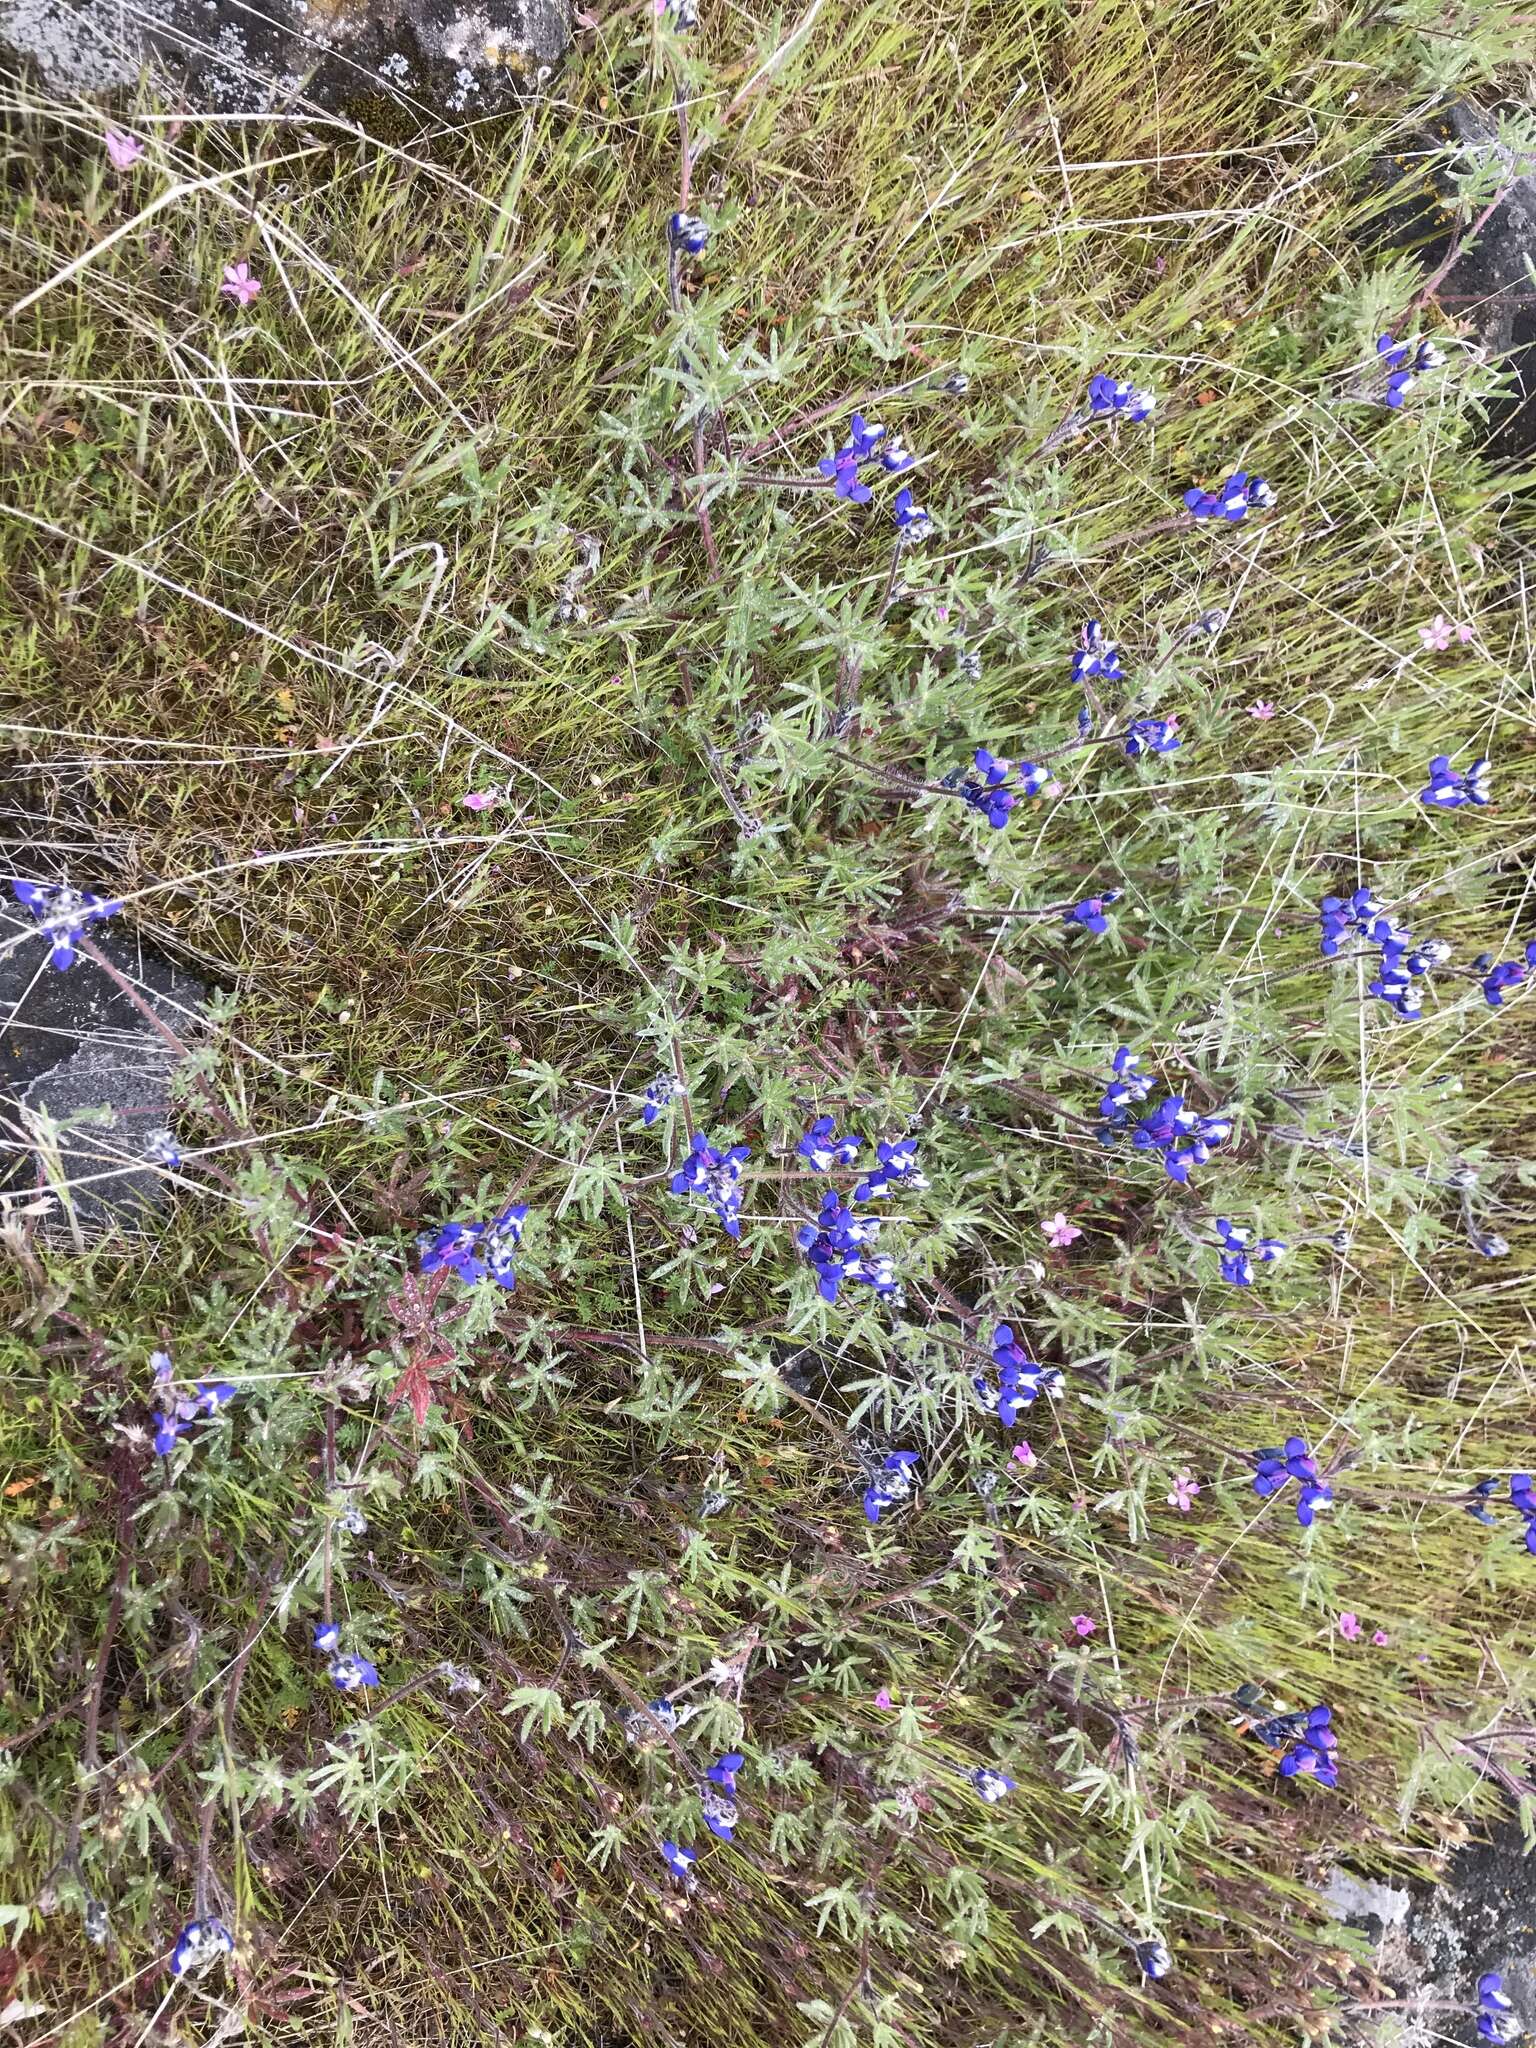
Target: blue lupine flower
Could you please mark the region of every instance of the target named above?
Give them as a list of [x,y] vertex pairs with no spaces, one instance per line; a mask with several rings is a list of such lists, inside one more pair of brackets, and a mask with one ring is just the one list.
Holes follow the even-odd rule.
[[1390,409],[1399,409],[1419,376],[1442,366],[1445,358],[1439,348],[1430,341],[1422,341],[1416,345],[1397,341],[1389,334],[1381,334],[1376,345],[1379,360],[1388,371],[1383,401]]
[[451,1222],[441,1227],[433,1238],[422,1240],[421,1272],[428,1274],[447,1268],[468,1284],[489,1276],[506,1290],[514,1289],[516,1281],[513,1254],[520,1243],[528,1212],[527,1204],[513,1204],[487,1223]]
[[170,1383],[174,1376],[174,1367],[171,1355],[167,1350],[157,1349],[150,1352],[149,1361],[153,1380],[155,1385],[165,1385]]
[[[1485,1526],[1497,1527],[1497,1519],[1489,1510],[1487,1504],[1496,1491],[1499,1481],[1489,1478],[1478,1483],[1473,1489],[1473,1497],[1466,1507],[1466,1512]],[[1512,1497],[1517,1482],[1527,1475],[1515,1475],[1511,1481]]]
[[66,971],[76,959],[75,945],[91,923],[101,921],[121,912],[122,902],[102,898],[93,892],[76,890],[71,887],[12,879],[11,890],[19,905],[33,914],[50,943],[50,965],[57,971]]
[[171,1453],[184,1427],[171,1416],[161,1411],[155,1411],[152,1418],[154,1424],[153,1447],[158,1455],[167,1456]]
[[[1536,1556],[1536,1493],[1532,1487],[1531,1475],[1527,1473],[1515,1473],[1510,1479],[1510,1496],[1513,1504],[1524,1519],[1523,1546]],[[1493,1518],[1485,1514],[1478,1518],[1490,1522]]]
[[1167,754],[1178,749],[1181,743],[1175,732],[1177,719],[1146,717],[1132,721],[1127,730],[1124,742],[1124,753],[1131,758],[1137,758],[1144,752]]
[[703,252],[710,238],[711,230],[708,224],[697,216],[679,211],[669,215],[667,226],[668,237],[672,247],[697,255]]
[[857,461],[844,451],[834,457],[823,459],[818,465],[819,469],[834,480],[836,497],[856,503],[868,503],[872,496],[871,488],[860,480]]
[[1524,984],[1529,970],[1536,967],[1536,940],[1527,944],[1525,961],[1500,963],[1491,967],[1482,980],[1482,992],[1489,1005],[1495,1007],[1503,1006],[1505,991]]
[[883,1510],[905,1503],[910,1498],[915,1482],[913,1469],[919,1461],[919,1454],[912,1451],[897,1451],[887,1456],[865,1490],[863,1500],[866,1519],[873,1524],[878,1523]]
[[1107,907],[1118,901],[1122,893],[1118,890],[1110,890],[1099,896],[1086,899],[1063,912],[1062,923],[1068,926],[1077,926],[1094,935],[1101,935],[1109,930],[1109,922],[1104,913]]
[[665,1107],[671,1103],[678,1092],[676,1078],[670,1074],[661,1074],[651,1081],[644,1091],[641,1115],[643,1124],[648,1127],[654,1125]]
[[670,17],[674,28],[680,32],[689,32],[696,26],[699,18],[697,0],[665,0],[664,10]]
[[238,1395],[239,1389],[234,1383],[198,1381],[196,1385],[195,1392],[197,1403],[204,1414],[213,1416]]
[[732,1752],[721,1756],[705,1773],[706,1784],[701,1791],[701,1811],[707,1827],[719,1838],[728,1841],[733,1839],[732,1831],[740,1816],[735,1797],[735,1776],[744,1764],[743,1754]]
[[1088,402],[1092,413],[1099,416],[1115,416],[1137,423],[1144,422],[1155,410],[1156,398],[1151,394],[1139,389],[1127,381],[1116,380],[1099,373],[1091,379],[1088,388]]
[[171,1131],[162,1129],[149,1134],[144,1141],[144,1158],[149,1163],[161,1166],[171,1171],[179,1171],[183,1163],[183,1155],[178,1142]]
[[1405,938],[1388,940],[1383,945],[1381,963],[1377,974],[1368,985],[1368,995],[1384,1002],[1402,1018],[1412,1021],[1422,1016],[1422,1000],[1415,979],[1421,955],[1410,950],[1410,942]]
[[320,1654],[330,1656],[339,1649],[340,1635],[339,1625],[333,1622],[316,1622],[313,1633],[313,1648]]
[[1431,758],[1428,769],[1429,784],[1420,794],[1420,801],[1429,808],[1456,809],[1468,803],[1478,806],[1486,805],[1491,799],[1490,761],[1480,757],[1464,772],[1452,769],[1449,755],[1441,754]]
[[1123,675],[1117,643],[1107,638],[1102,624],[1096,620],[1087,620],[1081,628],[1079,645],[1072,655],[1071,674],[1073,682],[1082,683],[1085,679],[1098,678],[1108,681],[1117,680]]
[[1143,1976],[1152,1982],[1160,1980],[1172,1972],[1174,1965],[1172,1954],[1161,1938],[1154,1937],[1134,1943],[1134,1950],[1137,1962]]
[[1139,1055],[1130,1049],[1123,1047],[1117,1050],[1112,1061],[1112,1078],[1099,1104],[1100,1116],[1123,1122],[1127,1105],[1144,1102],[1154,1085],[1152,1078],[1139,1072]]
[[1490,1971],[1478,1977],[1477,1992],[1479,2006],[1476,2031],[1479,2039],[1492,2043],[1507,2044],[1518,2040],[1522,2031],[1520,2022],[1513,2014],[1512,2000],[1504,1993],[1502,1974]]
[[882,1226],[881,1218],[858,1215],[829,1190],[825,1197],[816,1223],[800,1226],[796,1241],[817,1274],[818,1292],[828,1301],[836,1303],[843,1280],[868,1283],[880,1297],[900,1301],[902,1291],[889,1255],[869,1252]]
[[1137,1149],[1159,1149],[1163,1155],[1165,1170],[1171,1179],[1182,1185],[1188,1182],[1190,1167],[1207,1163],[1213,1149],[1231,1136],[1232,1120],[1221,1116],[1202,1116],[1187,1108],[1183,1095],[1167,1097],[1157,1107],[1137,1121],[1131,1139]]
[[[1050,778],[1047,770],[1030,761],[1011,762],[1008,758],[995,756],[986,747],[979,747],[973,757],[976,773],[967,777],[958,791],[967,804],[985,815],[994,829],[1004,829],[1020,794],[1032,798],[1042,790]],[[1016,768],[1020,787],[1017,793],[1007,785]]]
[[674,1734],[680,1719],[679,1711],[669,1698],[662,1697],[651,1701],[643,1708],[634,1709],[624,1717],[623,1726],[627,1742],[644,1749],[653,1747],[661,1740]]
[[998,1803],[1016,1788],[1016,1781],[1005,1774],[989,1767],[979,1766],[968,1772],[968,1780],[984,1802],[990,1804]]
[[886,429],[879,423],[867,422],[860,413],[856,412],[851,416],[849,438],[847,447],[857,460],[862,461],[873,455],[886,436]]
[[711,1145],[703,1132],[697,1132],[683,1166],[671,1177],[670,1188],[673,1195],[689,1195],[713,1209],[728,1236],[736,1238],[740,1236],[741,1180],[743,1163],[750,1157],[750,1148],[742,1144],[722,1151]]
[[910,1138],[877,1144],[878,1164],[855,1189],[854,1201],[865,1201],[884,1198],[893,1187],[903,1191],[920,1192],[930,1185],[919,1168],[916,1142]]
[[855,1134],[838,1137],[832,1116],[824,1116],[815,1120],[799,1142],[796,1154],[818,1172],[828,1172],[835,1166],[851,1165],[865,1145],[865,1139]]
[[1331,1787],[1337,1786],[1336,1739],[1331,1724],[1331,1708],[1320,1703],[1308,1712],[1297,1740],[1281,1759],[1279,1765],[1280,1776],[1289,1778],[1300,1775],[1314,1777],[1319,1784]]
[[1368,888],[1360,886],[1347,899],[1329,895],[1321,899],[1319,910],[1322,931],[1321,952],[1326,957],[1334,957],[1338,952],[1342,939],[1352,929],[1363,934],[1381,913],[1381,905]]
[[[1020,1413],[1043,1394],[1049,1399],[1059,1398],[1065,1384],[1059,1369],[1034,1362],[1010,1324],[996,1325],[991,1342],[992,1359],[998,1374],[999,1390],[994,1409],[1002,1426],[1012,1429],[1017,1424]],[[974,1384],[980,1389],[986,1383],[978,1377]]]
[[1227,1217],[1218,1217],[1215,1225],[1224,1245],[1220,1260],[1222,1279],[1237,1286],[1251,1286],[1254,1276],[1253,1259],[1269,1264],[1282,1256],[1288,1248],[1283,1241],[1266,1238],[1255,1240],[1250,1232],[1234,1225]]
[[691,1886],[696,1880],[694,1876],[694,1866],[697,1862],[697,1852],[680,1846],[669,1840],[663,1840],[660,1846],[660,1852],[670,1874],[686,1886]]
[[338,1691],[348,1693],[375,1687],[380,1683],[379,1674],[374,1664],[363,1657],[348,1652],[332,1656],[326,1668],[332,1683]]
[[891,435],[878,450],[878,459],[883,469],[890,474],[900,474],[915,465],[917,457],[907,449],[899,436]]
[[935,523],[926,509],[916,503],[910,488],[904,487],[896,496],[893,505],[893,517],[900,539],[909,544],[917,544],[931,537],[935,530]]
[[1263,1499],[1278,1493],[1292,1478],[1298,1482],[1297,1520],[1304,1527],[1311,1527],[1317,1508],[1332,1504],[1332,1489],[1320,1480],[1316,1464],[1302,1438],[1292,1435],[1281,1450],[1262,1450],[1251,1454],[1257,1463],[1253,1489]]
[[233,1953],[235,1944],[231,1932],[219,1918],[209,1916],[192,1920],[183,1927],[173,1948],[169,1963],[170,1974],[174,1977],[199,1974],[215,1962]]
[[1252,510],[1268,510],[1276,503],[1275,493],[1264,478],[1239,471],[1232,474],[1218,491],[1212,492],[1191,488],[1184,493],[1184,504],[1195,520],[1220,517],[1231,522],[1239,522]]

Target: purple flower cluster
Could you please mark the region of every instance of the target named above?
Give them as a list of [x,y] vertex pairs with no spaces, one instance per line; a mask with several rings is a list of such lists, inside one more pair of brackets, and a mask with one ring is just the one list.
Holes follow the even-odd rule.
[[[1035,797],[1050,779],[1047,770],[1030,761],[1021,761],[1016,764],[981,747],[977,749],[974,758],[975,773],[967,777],[958,791],[967,804],[985,816],[994,829],[1003,830],[1019,797]],[[1018,790],[1008,786],[1016,768],[1018,779]]]
[[1103,374],[1096,374],[1090,381],[1088,389],[1088,405],[1092,415],[1126,420],[1135,423],[1145,422],[1155,409],[1156,397],[1126,381],[1113,379]]
[[1478,2007],[1476,2030],[1479,2040],[1497,2044],[1509,2044],[1518,2040],[1522,2031],[1520,2022],[1514,2014],[1512,2002],[1503,1989],[1502,1974],[1488,1971],[1479,1977],[1477,1985]]
[[1439,754],[1432,758],[1428,766],[1429,783],[1420,793],[1420,802],[1429,808],[1454,809],[1465,805],[1486,806],[1491,800],[1491,764],[1487,758],[1478,757],[1465,772],[1453,769],[1448,754]]
[[668,239],[673,248],[694,255],[701,254],[707,246],[711,232],[709,225],[700,217],[677,210],[669,216],[667,224]]
[[893,506],[893,518],[900,540],[905,543],[915,545],[931,537],[936,530],[936,523],[925,508],[917,504],[910,489],[905,487],[897,493]]
[[743,1163],[750,1157],[750,1149],[743,1144],[723,1150],[712,1146],[703,1132],[696,1132],[685,1163],[672,1177],[669,1185],[673,1195],[689,1195],[713,1209],[729,1238],[740,1236],[741,1180]]
[[1531,971],[1536,969],[1536,939],[1526,943],[1524,962],[1513,961],[1496,964],[1487,971],[1482,982],[1482,989],[1486,1002],[1493,1007],[1502,1007],[1506,991],[1522,985]]
[[1219,517],[1234,523],[1243,520],[1251,510],[1270,510],[1276,503],[1276,494],[1264,478],[1240,471],[1232,474],[1218,491],[1210,492],[1193,487],[1185,492],[1183,503],[1195,520]]
[[169,1971],[173,1978],[200,1974],[218,1960],[233,1954],[235,1945],[233,1936],[223,1921],[211,1915],[189,1921],[180,1931],[169,1960]]
[[853,1195],[856,1202],[882,1199],[895,1189],[905,1192],[919,1192],[927,1188],[929,1182],[919,1169],[916,1143],[911,1138],[887,1142],[883,1141],[877,1145],[877,1164],[857,1186]]
[[843,1281],[863,1282],[871,1287],[879,1297],[900,1303],[903,1294],[890,1256],[870,1251],[882,1226],[882,1218],[860,1215],[842,1203],[834,1191],[825,1195],[816,1223],[802,1225],[797,1232],[797,1242],[816,1273],[818,1290],[824,1300],[835,1304]]
[[708,1829],[720,1839],[729,1842],[733,1840],[733,1830],[739,1819],[739,1810],[736,1799],[736,1774],[744,1767],[743,1753],[731,1752],[721,1756],[704,1772],[705,1782],[700,1795],[702,1816]]
[[849,1166],[856,1160],[865,1143],[861,1136],[852,1134],[838,1137],[833,1117],[824,1116],[815,1120],[796,1146],[797,1155],[818,1172],[826,1173],[836,1166]]
[[672,1101],[678,1092],[676,1080],[671,1074],[662,1074],[653,1079],[646,1087],[642,1100],[642,1122],[648,1128],[655,1124],[662,1112]]
[[920,1460],[917,1452],[902,1450],[887,1455],[866,1486],[863,1501],[865,1516],[870,1523],[877,1524],[884,1510],[904,1504],[910,1498],[915,1482],[915,1467]]
[[1093,679],[1112,681],[1120,679],[1123,672],[1116,642],[1108,638],[1099,620],[1087,620],[1080,630],[1079,643],[1072,656],[1071,669],[1072,680],[1077,683]]
[[91,923],[104,920],[122,911],[122,902],[105,899],[90,891],[79,891],[69,887],[12,879],[11,890],[20,906],[32,913],[51,943],[50,966],[62,972],[74,965],[76,945]]
[[1096,936],[1105,934],[1109,929],[1109,921],[1105,913],[1108,907],[1120,899],[1122,892],[1118,890],[1108,890],[1103,895],[1087,898],[1063,911],[1062,921],[1065,926],[1078,928]]
[[1169,1096],[1136,1122],[1132,1135],[1132,1144],[1140,1150],[1159,1149],[1169,1178],[1182,1185],[1188,1182],[1191,1167],[1206,1165],[1214,1149],[1229,1138],[1233,1127],[1230,1117],[1203,1116],[1188,1108],[1183,1095]]
[[1257,1467],[1252,1489],[1264,1499],[1277,1495],[1293,1478],[1298,1484],[1296,1518],[1302,1527],[1311,1527],[1317,1509],[1332,1504],[1333,1492],[1320,1478],[1317,1467],[1304,1439],[1293,1435],[1287,1439],[1283,1449],[1252,1452]]
[[1399,409],[1418,377],[1442,366],[1445,359],[1441,350],[1429,340],[1421,340],[1417,345],[1396,341],[1389,332],[1378,336],[1376,347],[1379,360],[1387,371],[1382,401],[1389,409]]
[[1146,1101],[1154,1085],[1152,1078],[1139,1071],[1139,1055],[1128,1048],[1122,1047],[1116,1051],[1112,1063],[1112,1077],[1100,1102],[1098,1113],[1108,1121],[1124,1123],[1127,1107]]
[[1017,1787],[1017,1782],[1006,1774],[986,1766],[977,1766],[966,1773],[967,1780],[985,1804],[997,1804]]
[[1279,1761],[1279,1774],[1284,1777],[1308,1776],[1327,1787],[1337,1787],[1337,1740],[1332,1727],[1331,1708],[1320,1703],[1307,1712],[1296,1732],[1296,1739]]
[[1380,963],[1367,991],[1408,1021],[1422,1015],[1422,997],[1416,982],[1431,969],[1450,958],[1450,945],[1436,939],[1416,943],[1410,932],[1394,923],[1368,888],[1360,886],[1348,898],[1326,895],[1320,902],[1320,951],[1324,957],[1337,957],[1345,938],[1352,933],[1380,948]]
[[197,1381],[190,1393],[176,1394],[173,1383],[174,1369],[170,1355],[162,1350],[151,1353],[150,1362],[160,1405],[151,1416],[154,1425],[153,1448],[159,1456],[169,1456],[179,1438],[189,1433],[195,1421],[217,1415],[239,1392],[233,1383]]
[[529,1211],[526,1204],[509,1205],[487,1223],[451,1221],[422,1241],[421,1271],[424,1275],[447,1269],[469,1285],[489,1276],[508,1292],[515,1287],[514,1253],[519,1245]]
[[1065,1382],[1059,1369],[1033,1362],[1010,1324],[997,1324],[990,1346],[998,1383],[995,1391],[984,1374],[974,1376],[972,1384],[986,1413],[995,1413],[1004,1428],[1016,1427],[1020,1414],[1042,1394],[1051,1399],[1059,1398]]
[[1145,752],[1157,754],[1167,754],[1178,749],[1182,743],[1176,735],[1177,720],[1152,717],[1144,717],[1131,722],[1126,731],[1124,742],[1124,751],[1127,757],[1136,758]]
[[1237,1286],[1250,1286],[1254,1278],[1254,1260],[1266,1264],[1279,1259],[1288,1248],[1282,1240],[1267,1238],[1255,1239],[1252,1233],[1235,1225],[1227,1217],[1218,1217],[1215,1224],[1223,1245],[1220,1260],[1221,1276],[1224,1281]]
[[[906,449],[899,436],[889,435],[883,425],[866,421],[861,413],[852,414],[848,439],[830,456],[822,459],[818,465],[820,473],[833,481],[837,497],[856,503],[868,503],[873,493],[859,475],[860,465],[875,460],[887,474],[898,474],[914,466],[917,458]],[[904,495],[910,501],[910,492]]]
[[1514,1473],[1510,1480],[1510,1497],[1513,1504],[1524,1520],[1523,1548],[1536,1556],[1536,1493],[1532,1486],[1532,1476],[1528,1473]]

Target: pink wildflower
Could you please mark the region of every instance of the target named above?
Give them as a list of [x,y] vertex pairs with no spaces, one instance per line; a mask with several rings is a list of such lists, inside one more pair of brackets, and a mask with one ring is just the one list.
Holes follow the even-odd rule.
[[1071,1624],[1076,1634],[1081,1638],[1086,1638],[1094,1633],[1096,1629],[1096,1623],[1093,1618],[1085,1614],[1079,1614],[1071,1617]]
[[1372,1639],[1373,1644],[1378,1647],[1384,1647],[1388,1646],[1390,1639],[1386,1631],[1378,1628],[1373,1634]]
[[1180,1471],[1173,1483],[1173,1489],[1167,1497],[1168,1504],[1177,1508],[1180,1512],[1189,1513],[1194,1499],[1200,1493],[1201,1489],[1193,1474],[1187,1468]]
[[1042,1219],[1040,1226],[1046,1235],[1050,1246],[1057,1248],[1066,1248],[1084,1233],[1070,1222],[1064,1212],[1058,1211],[1052,1218]]
[[1340,1634],[1349,1642],[1357,1640],[1361,1632],[1361,1625],[1358,1615],[1352,1611],[1346,1611],[1339,1614],[1338,1625]]
[[475,812],[481,812],[491,807],[500,800],[500,793],[496,788],[492,787],[481,791],[473,791],[465,795],[462,800],[464,806]]
[[249,263],[242,261],[225,266],[219,292],[244,308],[252,303],[262,289],[261,281],[251,274]]
[[893,1704],[888,1688],[882,1686],[874,1696],[874,1703],[877,1708],[884,1710],[890,1710]]
[[1027,1440],[1015,1444],[1012,1451],[1012,1458],[1027,1469],[1032,1467],[1038,1462],[1036,1456]]
[[1433,621],[1419,628],[1421,643],[1426,650],[1443,651],[1449,647],[1454,632],[1450,622],[1441,614],[1437,614]]
[[1248,707],[1248,715],[1256,720],[1265,721],[1273,719],[1276,715],[1276,706],[1272,701],[1260,699]]
[[113,168],[120,172],[128,171],[145,154],[145,144],[131,134],[109,127],[105,137],[106,151]]
[[1475,627],[1468,623],[1459,623],[1456,627],[1456,636],[1459,642],[1463,644],[1471,642],[1475,636]]

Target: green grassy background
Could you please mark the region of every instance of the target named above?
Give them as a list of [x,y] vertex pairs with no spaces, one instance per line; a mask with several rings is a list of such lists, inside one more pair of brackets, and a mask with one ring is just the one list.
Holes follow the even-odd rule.
[[[1316,956],[1315,898],[1359,878],[1467,956],[1530,936],[1532,662],[1519,479],[1478,456],[1493,375],[1430,313],[1452,361],[1396,418],[1351,396],[1355,368],[1417,287],[1411,263],[1369,250],[1387,204],[1427,179],[1415,119],[1449,83],[1484,80],[1520,34],[1508,11],[880,6],[709,19],[685,45],[635,10],[603,22],[525,119],[419,141],[308,122],[176,123],[150,105],[122,115],[152,146],[127,179],[105,167],[99,114],[7,90],[11,304],[5,454],[4,712],[31,865],[130,897],[134,920],[232,994],[203,1064],[234,1132],[188,1096],[189,1167],[164,1234],[79,1257],[14,1222],[0,1428],[9,1559],[0,1732],[20,1737],[0,1848],[27,2042],[212,2038],[230,2011],[264,2039],[824,2044],[1294,2042],[1376,1993],[1357,1940],[1329,1927],[1311,1887],[1337,1856],[1423,1876],[1509,1801],[1465,1739],[1531,1723],[1530,1558],[1463,1512],[1472,1481],[1531,1464],[1528,1024],[1445,975],[1421,1025],[1401,1027]],[[920,1112],[929,1191],[886,1228],[909,1284],[905,1319],[819,1302],[787,1239],[813,1191],[779,1172],[814,1112],[886,1135]],[[1091,749],[1000,837],[944,799],[899,802],[869,764],[941,777],[978,744],[1035,754],[1072,735],[1069,646],[1088,615],[1121,640],[1135,708],[1180,713],[1183,750],[1151,764]],[[417,1228],[489,1210],[512,1190],[533,1209],[517,1295],[471,1308],[424,1429],[395,1404],[399,1278]],[[862,399],[920,379],[877,411],[926,457],[915,481],[942,524],[887,619],[884,512],[743,486],[744,467],[804,472]],[[1119,1042],[1241,1126],[1187,1194],[1086,1127]],[[637,1092],[677,1059],[699,1125],[752,1143],[741,1248],[665,1192],[681,1121],[640,1129]],[[1069,1393],[1029,1418],[1027,1474],[971,1400],[955,1302],[1024,1326]],[[1223,1697],[1247,1681],[1291,1705],[1334,1703],[1341,1787],[1280,1789]],[[243,1395],[167,1479],[136,1442],[154,1344]],[[1157,389],[1157,426],[1041,461],[1031,454],[1098,367]],[[667,1887],[657,1837],[707,1844],[684,1764],[747,1750],[737,1843],[709,1848],[691,1899]],[[1254,1498],[1244,1453],[1298,1428],[1343,1470],[1316,1531]],[[340,1616],[401,1697],[359,1707],[323,1691],[308,1644],[329,1520]],[[203,1867],[240,1944],[234,1973],[168,1994],[162,1965]],[[1126,540],[1242,461],[1276,484],[1273,521]],[[714,244],[669,309],[661,224],[678,199],[677,78]],[[1053,904],[1119,882],[1116,935],[1081,948],[1042,925],[930,918],[939,905]],[[1219,1210],[1306,1243],[1246,1296],[1216,1284],[1208,1218]],[[1435,817],[1414,801],[1430,753],[1493,751],[1497,804]],[[918,1504],[868,1531],[859,1444],[922,1446]],[[686,1685],[677,1749],[625,1744],[623,1714]],[[1461,1165],[1511,1257],[1478,1259],[1443,1176]],[[327,1420],[370,1527],[337,1532],[324,1474]],[[581,623],[553,619],[582,532],[603,545]],[[1166,1934],[1180,1968],[1148,1989],[1115,1931]],[[862,667],[856,728],[834,748],[824,717],[844,660]],[[1020,1781],[989,1809],[955,1775],[985,1761]],[[215,296],[237,255],[265,284],[247,313]],[[441,1657],[474,1667],[485,1692],[453,1700],[430,1674]],[[1437,611],[1476,628],[1444,654],[1419,641]],[[1061,1207],[1085,1235],[1048,1255],[1039,1221]],[[715,573],[694,511],[700,422]],[[1231,613],[1213,646],[1180,637],[1209,608]],[[1203,1488],[1188,1517],[1164,1500],[1181,1467]],[[84,1940],[87,1895],[111,1910],[109,1945]],[[706,1674],[750,1646],[740,1693]],[[739,835],[719,775],[765,830]],[[101,1673],[96,1760],[80,1714]]]

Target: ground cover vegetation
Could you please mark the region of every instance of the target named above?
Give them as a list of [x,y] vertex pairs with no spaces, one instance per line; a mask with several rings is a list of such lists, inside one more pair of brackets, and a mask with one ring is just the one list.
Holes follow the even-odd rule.
[[[1446,91],[1497,87],[1522,32],[1499,8],[864,4],[777,17],[685,6],[587,17],[569,64],[521,120],[420,137],[323,118],[202,120],[144,98],[111,114],[7,87],[4,692],[14,871],[39,973],[68,972],[121,917],[224,991],[186,1025],[175,1128],[141,1136],[174,1198],[153,1232],[92,1243],[68,1228],[69,1186],[11,1192],[3,1351],[5,1989],[29,2044],[262,2039],[911,2046],[1379,2039],[1392,1998],[1314,1891],[1330,1863],[1428,1877],[1482,1824],[1532,1814],[1530,1191],[1531,712],[1528,483],[1479,454],[1500,376],[1376,229],[1434,171],[1415,126]],[[1500,154],[1457,163],[1453,225],[1470,231],[1510,173]],[[1449,2038],[1508,2038],[1497,1983],[1451,2000]]]

